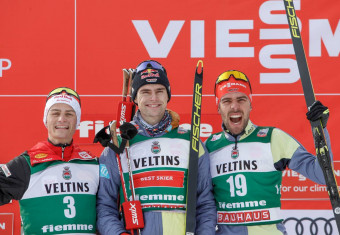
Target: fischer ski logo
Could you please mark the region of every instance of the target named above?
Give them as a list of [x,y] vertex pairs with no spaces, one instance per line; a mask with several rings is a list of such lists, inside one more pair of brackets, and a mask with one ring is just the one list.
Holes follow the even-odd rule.
[[194,151],[198,152],[198,145],[200,130],[201,106],[202,94],[201,89],[202,91],[202,85],[198,84],[195,84],[195,88],[194,105],[193,109],[195,109],[194,113],[193,114],[193,136],[192,147]]
[[300,38],[300,33],[298,29],[298,25],[296,15],[295,10],[292,4],[293,0],[286,0],[284,1],[288,3],[287,4],[286,8],[288,19],[289,19],[288,22],[290,24],[291,28],[291,32],[293,37],[298,38]]

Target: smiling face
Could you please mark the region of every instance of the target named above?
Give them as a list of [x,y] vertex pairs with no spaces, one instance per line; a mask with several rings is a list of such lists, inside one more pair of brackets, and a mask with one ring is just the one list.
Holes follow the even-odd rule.
[[222,97],[218,106],[218,111],[222,118],[223,122],[225,126],[232,134],[237,135],[241,133],[246,127],[248,123],[251,109],[252,109],[250,100],[246,94],[239,92],[232,92],[226,94]]
[[160,122],[164,115],[167,106],[168,96],[166,88],[160,84],[148,84],[139,88],[134,102],[138,104],[138,109],[140,110],[142,118],[151,125],[154,125]]
[[46,123],[48,131],[48,137],[50,141],[54,144],[70,144],[72,140],[74,134],[76,130],[77,117],[75,112],[72,107],[66,104],[62,103],[58,103],[53,105],[52,105],[47,114]]

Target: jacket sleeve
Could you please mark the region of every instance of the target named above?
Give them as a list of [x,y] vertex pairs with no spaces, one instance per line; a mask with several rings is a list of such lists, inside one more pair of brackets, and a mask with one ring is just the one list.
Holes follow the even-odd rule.
[[0,167],[0,206],[9,203],[12,199],[19,200],[21,199],[27,189],[29,185],[30,177],[30,168],[26,160],[22,154],[9,162],[5,164]]
[[[271,145],[275,163],[274,165],[277,170],[284,170],[288,167],[309,179],[319,184],[325,184],[323,173],[316,156],[309,152],[296,140],[291,136],[283,131],[277,128],[273,130]],[[331,162],[333,158],[328,131],[324,129],[325,136],[327,141],[330,153]]]
[[120,234],[126,231],[124,227],[123,221],[120,220],[119,215],[119,209],[118,202],[120,182],[120,177],[116,158],[115,154],[112,150],[107,147],[102,153],[99,159],[100,169],[99,187],[97,197],[97,228],[101,235],[116,234]]
[[[310,153],[301,145],[295,152],[293,155],[288,167],[293,170],[297,172],[311,180],[319,184],[325,185],[325,180],[322,169],[315,155],[314,155]],[[329,151],[331,163],[333,164],[333,155],[332,153],[330,139],[329,134],[326,128],[324,128],[325,137],[327,142],[327,144]]]
[[213,194],[212,179],[211,180],[210,167],[209,154],[204,145],[200,141],[200,148],[199,150],[200,156],[198,164],[198,177],[197,196],[196,219],[196,234],[201,235],[206,235],[215,234],[215,228],[217,220],[217,215],[215,202]]

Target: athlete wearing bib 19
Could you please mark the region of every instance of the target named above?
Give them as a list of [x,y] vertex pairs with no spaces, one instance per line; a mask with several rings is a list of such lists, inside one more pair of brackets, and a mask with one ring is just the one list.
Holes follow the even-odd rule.
[[[239,71],[229,70],[220,75],[215,84],[216,103],[223,122],[221,132],[212,135],[206,140],[205,144],[210,154],[210,169],[213,182],[214,194],[217,210],[217,234],[252,235],[264,235],[287,234],[280,213],[280,206],[282,173],[287,167],[320,184],[325,184],[323,173],[315,156],[310,153],[296,140],[288,134],[276,127],[257,126],[250,121],[249,116],[252,109],[252,92],[249,80],[246,75]],[[325,128],[328,117],[328,109],[319,102],[315,103],[307,114],[307,119],[316,119],[321,118]],[[329,144],[329,133],[324,129]]]

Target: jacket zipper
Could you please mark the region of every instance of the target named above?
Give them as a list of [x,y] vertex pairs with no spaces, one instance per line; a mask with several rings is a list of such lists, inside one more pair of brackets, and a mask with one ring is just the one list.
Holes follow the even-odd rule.
[[62,146],[62,158],[64,161],[64,154],[65,146]]

